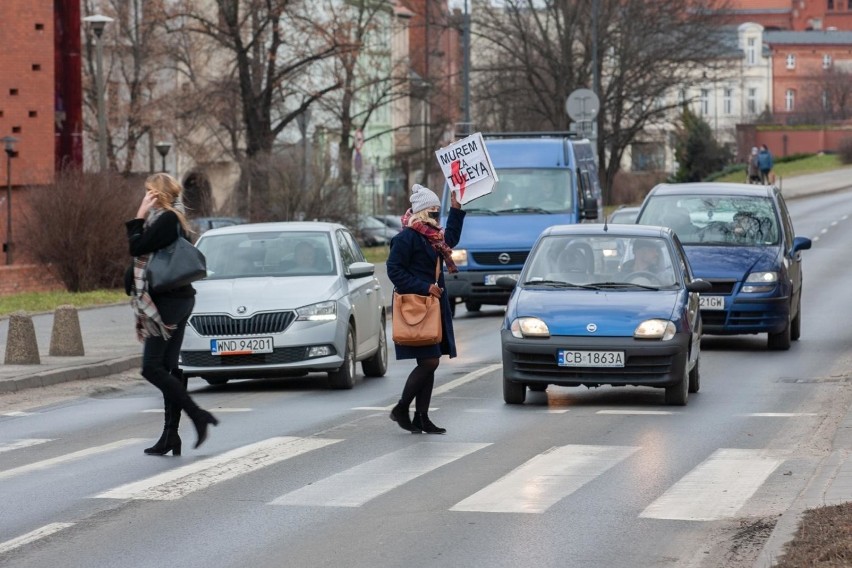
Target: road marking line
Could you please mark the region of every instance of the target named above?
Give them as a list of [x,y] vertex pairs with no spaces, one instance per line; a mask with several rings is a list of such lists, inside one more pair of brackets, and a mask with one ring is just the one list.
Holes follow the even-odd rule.
[[0,444],[0,453],[33,446],[52,441],[54,439],[21,439],[15,441],[3,444]]
[[[210,411],[218,413],[225,413],[246,412],[250,412],[254,410],[251,408],[211,408]],[[157,413],[161,414],[165,411],[162,409],[145,409],[140,412],[147,413]]]
[[30,532],[0,544],[0,555],[7,553],[15,549],[51,535],[74,525],[74,523],[58,523],[49,524]]
[[710,521],[737,516],[737,512],[784,460],[787,452],[758,449],[719,449],[688,473],[651,504],[639,516],[644,518],[703,521]]
[[12,411],[8,412],[0,413],[0,415],[8,417],[22,417],[35,415],[36,413],[27,412],[19,411]]
[[752,417],[799,417],[818,416],[818,413],[777,413],[767,412],[765,413],[754,413],[746,414],[743,416]]
[[672,415],[676,413],[672,411],[646,410],[600,410],[596,412],[596,414],[609,415]]
[[337,439],[286,437],[272,438],[238,448],[217,456],[209,458],[135,482],[129,483],[99,494],[95,498],[149,500],[172,500],[181,498],[188,494],[253,471],[341,441]]
[[333,507],[357,507],[414,479],[490,445],[489,443],[444,443],[422,442],[366,462],[276,498],[269,504],[276,505],[326,506]]
[[482,376],[499,369],[502,369],[502,363],[498,363],[490,365],[469,373],[442,385],[434,389],[432,394],[435,396],[443,394],[464,384],[480,378]]
[[453,506],[451,511],[523,513],[542,513],[562,499],[633,454],[640,447],[624,446],[567,445],[552,448],[536,456],[488,486]]
[[[360,407],[354,407],[350,410],[360,410],[383,411],[388,411],[392,409],[395,405],[379,407],[366,406]],[[429,407],[428,411],[431,412],[438,410],[438,407]]]
[[55,465],[63,464],[72,461],[93,455],[109,451],[145,441],[144,439],[136,438],[132,438],[114,442],[100,446],[89,448],[68,454],[22,466],[4,471],[0,471],[0,480],[9,478],[18,475],[46,469]]

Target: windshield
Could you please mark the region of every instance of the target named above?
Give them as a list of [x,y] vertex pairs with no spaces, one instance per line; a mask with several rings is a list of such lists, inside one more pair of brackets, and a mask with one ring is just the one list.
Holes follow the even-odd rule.
[[504,215],[538,213],[562,213],[570,211],[573,205],[572,177],[569,170],[565,169],[522,168],[517,169],[497,169],[498,181],[491,193],[476,199],[464,207],[469,214]]
[[275,276],[280,277],[335,274],[330,237],[324,232],[288,232],[252,232],[202,237],[198,243],[198,247],[207,259],[208,279],[221,279],[266,276]]
[[773,201],[767,197],[721,195],[687,196],[654,196],[648,200],[639,222],[645,225],[660,225],[669,227],[676,232],[683,245],[691,245],[771,246],[779,243],[778,224]]
[[568,286],[603,288],[625,288],[638,287],[669,288],[678,285],[679,280],[674,267],[679,265],[672,262],[672,252],[663,238],[645,237],[555,235],[543,238],[532,252],[522,275],[523,285],[530,286],[563,287]]

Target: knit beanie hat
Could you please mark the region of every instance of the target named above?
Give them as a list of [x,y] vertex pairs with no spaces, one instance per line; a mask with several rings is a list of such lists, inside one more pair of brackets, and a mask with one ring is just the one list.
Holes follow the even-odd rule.
[[440,201],[437,195],[429,189],[419,184],[414,184],[412,187],[412,194],[410,198],[412,213],[416,213],[432,207],[440,207]]

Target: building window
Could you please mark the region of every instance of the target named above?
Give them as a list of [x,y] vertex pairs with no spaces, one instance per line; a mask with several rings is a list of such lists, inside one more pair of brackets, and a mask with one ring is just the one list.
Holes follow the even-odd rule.
[[723,96],[723,104],[724,114],[729,115],[733,113],[733,88],[725,88]]
[[831,67],[832,63],[832,59],[831,55],[827,54],[825,54],[822,59],[822,63],[823,69],[827,69]]
[[748,88],[747,104],[748,112],[753,115],[757,113],[757,99],[756,88]]
[[827,9],[830,10],[834,10],[834,0],[827,0]]
[[791,112],[794,110],[795,104],[795,90],[791,89],[787,89],[785,96],[785,105],[786,111]]
[[755,38],[749,38],[747,41],[747,48],[746,52],[747,62],[748,65],[755,65],[757,62],[757,47]]
[[700,114],[704,116],[709,115],[709,89],[701,89],[700,94]]
[[786,68],[789,69],[794,69],[795,67],[796,62],[796,58],[794,54],[788,54],[786,57]]

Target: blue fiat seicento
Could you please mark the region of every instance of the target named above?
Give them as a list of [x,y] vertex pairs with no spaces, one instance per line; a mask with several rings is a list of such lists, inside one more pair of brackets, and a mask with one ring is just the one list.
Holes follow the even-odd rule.
[[780,190],[773,186],[720,183],[660,184],[650,191],[643,204],[636,223],[667,226],[675,231],[684,247],[695,276],[712,283],[712,291],[701,295],[701,313],[705,334],[727,335],[768,333],[768,349],[786,350],[800,337],[802,281],[801,250],[811,249],[811,239],[795,236],[791,218]]

